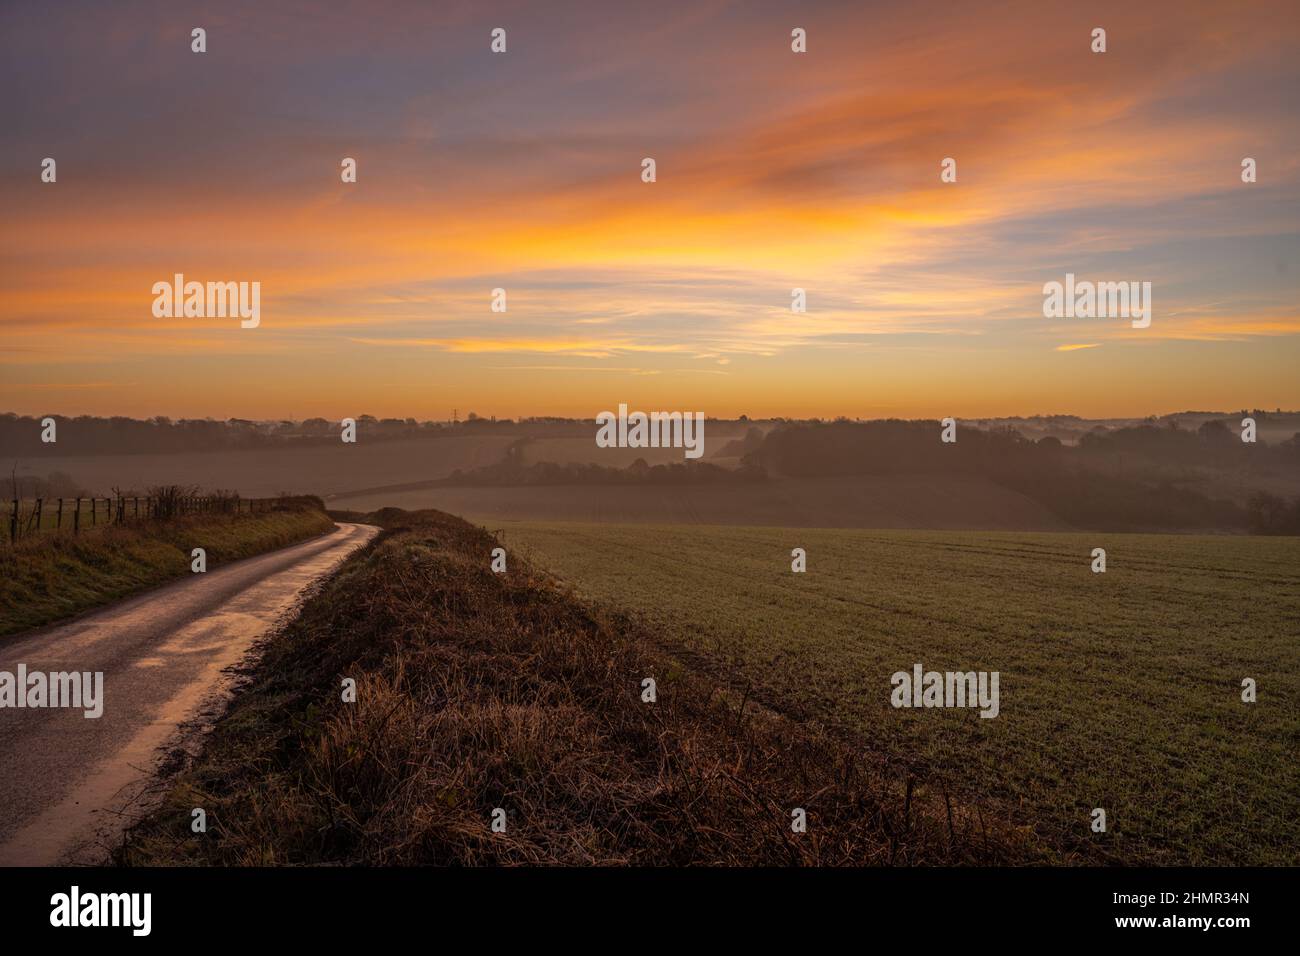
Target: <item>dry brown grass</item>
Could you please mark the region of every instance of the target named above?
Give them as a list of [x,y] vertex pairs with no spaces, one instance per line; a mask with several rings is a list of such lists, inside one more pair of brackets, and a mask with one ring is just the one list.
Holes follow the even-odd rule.
[[[389,529],[376,545],[352,559],[269,649],[196,763],[177,778],[161,809],[130,833],[117,859],[127,864],[619,864],[813,865],[1023,862],[1045,857],[1030,836],[953,802],[890,767],[868,762],[846,744],[752,704],[657,652],[646,634],[597,613],[515,558],[504,576],[489,571],[489,555],[496,542],[487,532],[441,513],[385,511],[371,517]],[[339,686],[346,676],[358,680],[358,702],[342,703]],[[190,810],[207,810],[209,833],[190,833]],[[493,834],[489,819],[495,806],[507,810],[508,831]],[[807,809],[808,833],[791,833],[791,809]],[[641,702],[641,679],[657,678],[658,702]]]

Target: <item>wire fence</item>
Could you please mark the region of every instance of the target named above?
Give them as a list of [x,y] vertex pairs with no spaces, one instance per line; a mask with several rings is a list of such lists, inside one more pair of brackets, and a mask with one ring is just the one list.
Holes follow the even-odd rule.
[[43,533],[68,532],[78,534],[88,529],[153,520],[165,520],[193,514],[228,514],[255,513],[274,510],[280,498],[242,498],[236,495],[191,496],[184,495],[72,497],[10,499],[8,541],[13,544],[22,539]]

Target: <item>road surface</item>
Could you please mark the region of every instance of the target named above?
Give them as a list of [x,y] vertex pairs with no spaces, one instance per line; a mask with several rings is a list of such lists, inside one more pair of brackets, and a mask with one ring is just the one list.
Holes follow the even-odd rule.
[[340,523],[334,533],[197,574],[74,620],[15,638],[0,639],[0,672],[18,673],[18,664],[25,664],[28,672],[103,672],[103,714],[88,720],[81,709],[0,709],[0,865],[90,864],[99,860],[139,809],[164,746],[177,741],[180,725],[212,719],[228,695],[232,678],[226,669],[239,662],[256,642],[293,610],[302,592],[379,533],[373,526]]

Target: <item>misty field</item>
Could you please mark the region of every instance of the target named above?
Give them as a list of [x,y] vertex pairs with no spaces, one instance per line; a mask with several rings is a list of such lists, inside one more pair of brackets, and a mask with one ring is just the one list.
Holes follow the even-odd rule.
[[1068,530],[1068,526],[1039,502],[981,477],[926,475],[853,476],[781,479],[735,485],[688,484],[676,485],[578,485],[491,487],[445,487],[375,491],[337,496],[329,501],[333,507],[363,511],[389,506],[415,510],[433,507],[496,528],[504,522],[590,522],[601,523],[807,527],[938,528],[1017,530]]
[[[627,612],[650,626],[677,657],[751,689],[753,699],[845,734],[868,754],[907,764],[960,798],[993,807],[1074,859],[1169,864],[1294,864],[1300,861],[1300,778],[1300,539],[1096,534],[880,531],[519,522],[498,524],[507,547],[549,569],[594,603]],[[982,720],[975,709],[892,709],[890,676],[918,663],[927,670],[1000,672],[1000,715]],[[1107,573],[1092,574],[1090,554],[1096,546],[1107,549]],[[791,548],[807,550],[807,573],[791,573]],[[1092,833],[1092,809],[1106,809],[1108,833]],[[1258,702],[1242,703],[1242,679],[1258,684]]]
[[[107,495],[115,486],[141,495],[150,486],[171,484],[235,490],[247,497],[274,496],[285,492],[329,495],[352,494],[443,477],[458,468],[469,469],[499,461],[512,439],[506,436],[478,435],[473,436],[380,441],[354,445],[336,442],[221,451],[66,455],[41,450],[16,461],[17,478],[42,478],[60,472],[88,494]],[[73,495],[73,490],[51,493]]]

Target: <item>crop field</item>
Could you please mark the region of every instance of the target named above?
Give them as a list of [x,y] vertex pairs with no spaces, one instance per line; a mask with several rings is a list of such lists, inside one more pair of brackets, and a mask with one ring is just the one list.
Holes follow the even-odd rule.
[[[1300,538],[992,532],[891,531],[500,522],[506,547],[549,569],[594,603],[630,613],[653,626],[667,648],[701,666],[732,677],[766,705],[828,726],[855,741],[865,753],[905,763],[958,798],[990,807],[1059,848],[1063,859],[1165,864],[1295,864],[1300,861],[1300,773]],[[1000,674],[999,714],[984,720],[976,709],[892,708],[891,675],[920,663],[928,671],[996,671]],[[807,572],[791,573],[791,549],[807,551]],[[1107,550],[1107,572],[1091,572],[1091,551]],[[1257,682],[1258,702],[1243,703],[1243,678]],[[1107,832],[1091,831],[1093,809],[1106,810]]]

